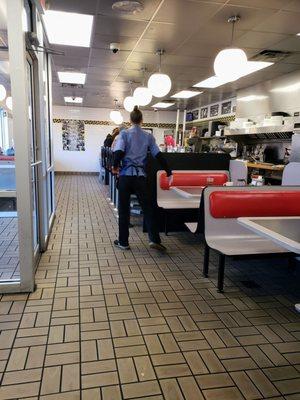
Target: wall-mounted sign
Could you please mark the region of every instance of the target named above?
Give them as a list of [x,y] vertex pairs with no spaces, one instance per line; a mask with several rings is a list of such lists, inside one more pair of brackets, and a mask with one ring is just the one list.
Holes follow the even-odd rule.
[[215,104],[215,105],[210,106],[210,117],[213,117],[218,116],[219,112],[219,104]]
[[201,108],[200,118],[203,119],[208,117],[208,107],[205,107]]
[[194,110],[192,112],[193,116],[193,120],[198,120],[199,118],[199,109]]
[[221,114],[230,114],[232,111],[232,103],[231,101],[227,101],[227,102],[222,103],[222,107]]
[[190,122],[193,121],[193,113],[191,112],[187,112],[186,117],[186,122]]
[[68,151],[85,151],[85,128],[84,121],[78,120],[63,120],[62,127],[62,138],[63,150]]

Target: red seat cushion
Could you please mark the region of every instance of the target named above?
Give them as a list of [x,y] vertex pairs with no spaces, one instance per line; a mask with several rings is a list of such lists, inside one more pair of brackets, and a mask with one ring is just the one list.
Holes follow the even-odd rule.
[[[209,172],[193,172],[189,173],[185,172],[173,172],[173,181],[172,186],[179,187],[200,186],[204,187],[210,185],[219,186],[217,185],[222,185],[228,181],[228,177],[226,173],[214,171]],[[160,175],[160,188],[164,190],[169,190],[170,188],[167,177],[165,172]]]
[[14,161],[15,159],[15,157],[13,156],[0,155],[0,161]]
[[254,191],[216,191],[211,193],[209,197],[210,211],[211,215],[215,218],[227,218],[250,217],[295,216],[300,216],[300,191]]

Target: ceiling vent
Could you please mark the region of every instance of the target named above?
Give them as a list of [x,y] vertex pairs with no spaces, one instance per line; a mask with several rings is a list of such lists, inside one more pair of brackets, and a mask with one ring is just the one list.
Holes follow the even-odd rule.
[[137,14],[143,11],[144,7],[142,3],[138,1],[134,1],[129,0],[125,1],[115,1],[112,6],[112,8],[113,10],[123,14]]
[[290,53],[292,52],[288,52],[276,50],[270,50],[266,49],[257,54],[250,59],[252,61],[260,61],[276,63],[285,59],[292,54]]

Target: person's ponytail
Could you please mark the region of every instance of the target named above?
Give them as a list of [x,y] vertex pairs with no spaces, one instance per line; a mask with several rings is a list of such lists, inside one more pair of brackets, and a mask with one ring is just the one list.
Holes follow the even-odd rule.
[[133,110],[130,114],[130,119],[133,124],[141,124],[143,120],[143,115],[141,111],[139,109],[137,105],[135,105]]

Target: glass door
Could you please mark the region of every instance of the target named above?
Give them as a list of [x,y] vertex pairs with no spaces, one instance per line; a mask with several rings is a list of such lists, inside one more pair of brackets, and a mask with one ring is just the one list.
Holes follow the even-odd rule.
[[40,254],[39,237],[40,239],[39,218],[39,199],[38,188],[39,170],[41,166],[42,161],[38,159],[38,150],[36,130],[35,117],[34,87],[33,70],[33,63],[29,55],[27,57],[27,67],[28,93],[28,110],[30,133],[30,148],[31,168],[32,178],[31,182],[32,186],[32,208],[33,230],[33,246],[34,256],[37,262]]

